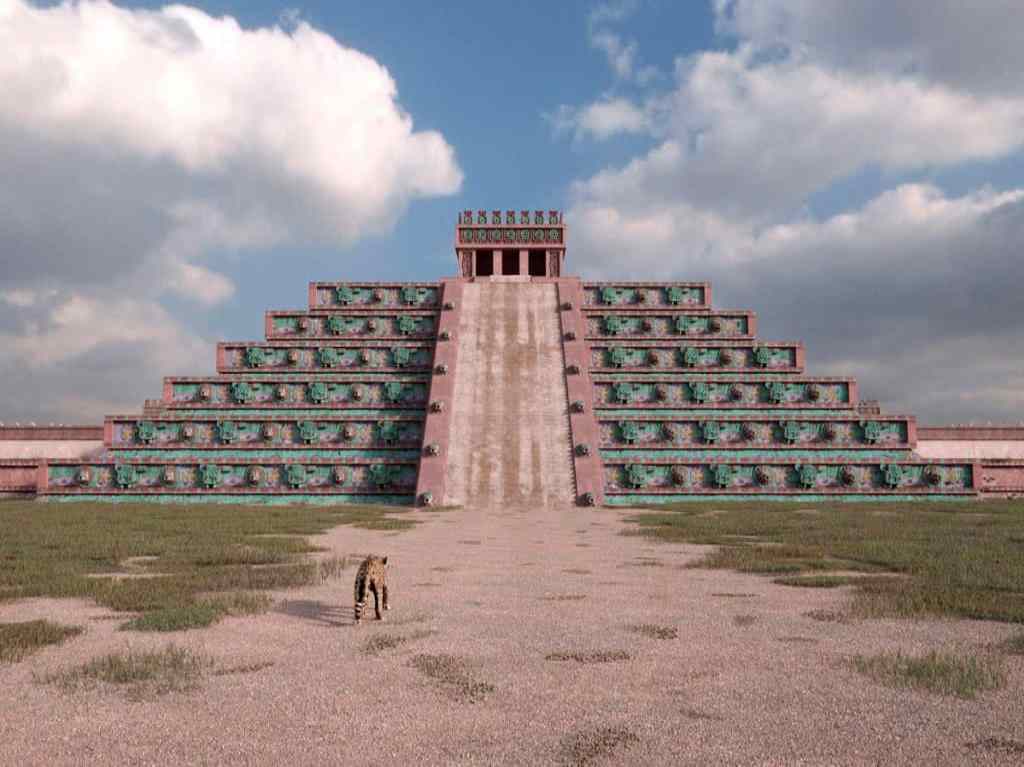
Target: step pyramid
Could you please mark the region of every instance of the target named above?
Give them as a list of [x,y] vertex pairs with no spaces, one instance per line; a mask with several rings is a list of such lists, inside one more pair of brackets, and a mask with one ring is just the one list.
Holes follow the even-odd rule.
[[[50,499],[423,504],[477,502],[469,488],[486,484],[489,504],[522,497],[589,505],[628,505],[705,498],[949,499],[976,496],[976,463],[924,460],[915,455],[916,423],[912,416],[887,415],[858,401],[855,379],[806,375],[802,343],[761,341],[754,311],[716,309],[705,282],[588,282],[564,274],[567,229],[559,211],[463,212],[455,229],[459,276],[434,283],[311,283],[307,309],[266,312],[264,341],[218,343],[215,377],[166,377],[161,400],[147,400],[140,415],[109,415],[104,422],[104,453],[93,460],[45,460],[38,468],[37,494]],[[506,478],[496,484],[473,478],[473,452],[485,451],[489,466]],[[508,319],[497,321],[487,313],[502,311]],[[500,467],[517,467],[518,481]],[[546,456],[526,467],[531,454]],[[500,282],[499,292],[480,290]]]

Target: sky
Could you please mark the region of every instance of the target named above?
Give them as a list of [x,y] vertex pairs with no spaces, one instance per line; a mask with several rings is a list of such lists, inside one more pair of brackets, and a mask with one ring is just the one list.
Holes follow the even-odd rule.
[[262,339],[264,310],[304,307],[311,280],[434,280],[454,274],[453,233],[461,209],[564,209],[568,235],[567,271],[589,279],[710,280],[717,307],[755,310],[761,339],[804,341],[809,374],[855,376],[863,397],[926,424],[1024,421],[1024,81],[1024,17],[1017,0],[565,0],[509,4],[332,0],[298,5],[255,0],[178,5],[0,1],[0,422],[100,423],[104,415],[138,412],[144,399],[159,397],[163,375],[212,375],[216,341]]

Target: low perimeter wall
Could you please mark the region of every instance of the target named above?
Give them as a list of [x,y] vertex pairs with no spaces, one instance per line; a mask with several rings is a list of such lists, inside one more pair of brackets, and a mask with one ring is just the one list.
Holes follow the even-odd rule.
[[62,458],[69,459],[93,457],[104,449],[102,426],[0,426],[0,494],[35,493],[38,458]]
[[993,459],[1005,460],[1009,459],[1024,460],[1024,426],[918,426],[917,434],[918,442],[915,452],[923,458],[940,460],[955,459],[972,459],[976,460]]

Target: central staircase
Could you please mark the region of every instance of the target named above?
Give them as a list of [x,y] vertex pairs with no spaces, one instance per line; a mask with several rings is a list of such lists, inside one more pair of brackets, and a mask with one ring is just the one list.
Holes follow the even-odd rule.
[[458,374],[455,381],[445,503],[490,508],[505,504],[549,507],[573,502],[574,484],[557,291],[554,283],[502,282],[478,282],[465,285],[458,331]]

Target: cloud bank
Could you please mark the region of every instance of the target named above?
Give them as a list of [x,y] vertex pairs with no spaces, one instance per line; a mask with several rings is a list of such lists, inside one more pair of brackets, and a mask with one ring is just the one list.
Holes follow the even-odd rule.
[[[158,302],[171,294],[208,308],[232,296],[234,285],[210,264],[211,253],[307,244],[349,245],[365,236],[389,231],[412,200],[455,193],[463,180],[451,146],[435,131],[415,131],[412,118],[400,106],[396,84],[383,65],[294,17],[283,27],[245,29],[229,16],[217,18],[179,4],[156,11],[124,9],[105,2],[81,1],[44,8],[19,0],[0,0],[0,172],[18,182],[0,187],[0,327],[11,353],[0,364],[0,375],[45,383],[32,392],[38,403],[11,403],[10,421],[16,414],[80,420],[100,418],[102,411],[77,404],[91,383],[77,373],[57,377],[56,370],[79,371],[110,357],[114,347],[133,346],[135,363],[124,360],[117,382],[103,393],[107,402],[129,403],[154,394],[155,366],[165,373],[212,367],[212,345],[189,334]],[[130,339],[113,330],[126,322],[139,330]],[[41,356],[34,349],[41,343],[51,350]]]

